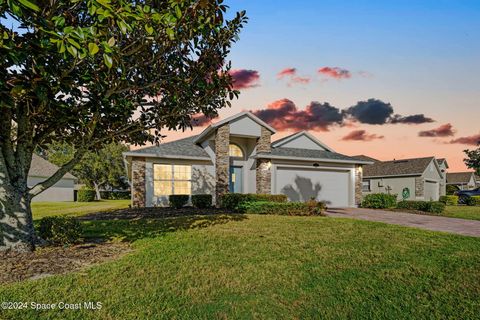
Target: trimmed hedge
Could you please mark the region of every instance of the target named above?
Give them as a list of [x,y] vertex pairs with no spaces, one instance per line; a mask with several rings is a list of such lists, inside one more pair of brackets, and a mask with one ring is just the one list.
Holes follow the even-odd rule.
[[451,205],[455,206],[458,205],[459,199],[459,197],[454,195],[445,195],[447,196],[442,196],[439,198],[439,202],[441,202],[445,204],[446,205]]
[[480,206],[480,196],[469,196],[471,197],[466,197],[464,200],[466,205],[471,206]]
[[260,201],[249,201],[239,204],[238,209],[241,213],[252,214],[268,214],[277,215],[300,216],[305,216],[322,215],[324,206],[319,204],[315,201],[315,205],[299,202],[282,202]]
[[54,216],[49,217],[45,217],[40,220],[38,229],[38,233],[40,237],[50,243],[58,245],[68,245],[72,244],[77,243],[81,240],[82,231],[82,225],[77,219],[70,217]]
[[77,193],[77,202],[91,202],[95,200],[96,194],[95,190],[84,186],[79,189]]
[[200,194],[196,195],[192,195],[191,198],[192,204],[194,207],[202,209],[211,207],[212,205],[212,195],[208,194]]
[[401,201],[397,203],[397,208],[401,209],[416,210],[421,211],[438,214],[442,213],[445,209],[445,204],[441,202],[437,201]]
[[374,194],[369,194],[365,196],[361,204],[361,207],[366,208],[383,209],[395,207],[395,206],[397,202],[397,195],[393,194],[377,193],[372,193]]
[[101,198],[107,200],[127,200],[131,199],[131,192],[129,191],[100,191]]
[[179,209],[186,205],[187,204],[189,199],[189,195],[170,195],[169,198],[169,205],[174,208]]
[[256,201],[269,202],[285,203],[288,199],[286,195],[280,194],[282,195],[260,194],[252,194],[230,193],[225,193],[221,198],[219,202],[220,207],[228,209],[233,210],[237,209],[239,205],[245,202],[252,202]]

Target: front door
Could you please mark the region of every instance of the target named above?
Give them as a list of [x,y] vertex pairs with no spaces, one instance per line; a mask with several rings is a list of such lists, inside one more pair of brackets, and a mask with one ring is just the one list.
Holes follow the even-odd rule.
[[230,172],[229,187],[229,191],[235,193],[242,193],[243,189],[243,169],[242,167],[234,166],[230,166]]

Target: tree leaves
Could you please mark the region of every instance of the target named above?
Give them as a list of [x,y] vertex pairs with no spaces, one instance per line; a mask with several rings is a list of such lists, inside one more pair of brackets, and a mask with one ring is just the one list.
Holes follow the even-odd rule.
[[112,67],[113,63],[112,57],[106,54],[103,54],[104,62],[106,66],[110,69]]
[[94,43],[89,43],[88,47],[89,51],[89,53],[92,57],[93,56],[97,53],[98,53],[99,49],[99,47]]
[[37,12],[41,11],[40,10],[40,8],[34,3],[28,0],[18,0],[24,7],[28,8]]

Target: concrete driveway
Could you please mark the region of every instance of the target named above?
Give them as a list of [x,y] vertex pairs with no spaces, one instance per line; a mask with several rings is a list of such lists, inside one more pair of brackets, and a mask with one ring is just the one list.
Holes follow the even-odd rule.
[[480,221],[452,218],[417,214],[360,208],[342,208],[340,209],[328,209],[326,213],[328,216],[382,222],[392,224],[418,228],[435,231],[441,231],[468,236],[480,237]]

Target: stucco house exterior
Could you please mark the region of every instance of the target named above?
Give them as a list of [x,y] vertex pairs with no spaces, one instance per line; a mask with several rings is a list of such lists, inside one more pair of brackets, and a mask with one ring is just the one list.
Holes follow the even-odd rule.
[[446,186],[443,182],[445,173],[441,169],[448,167],[445,160],[440,167],[438,160],[433,157],[406,159],[387,161],[377,161],[372,164],[363,167],[363,181],[362,186],[363,194],[378,193],[384,193],[397,194],[397,199],[401,201],[404,197],[407,200],[438,200],[440,196],[446,193]]
[[469,190],[474,189],[477,185],[475,174],[474,172],[453,172],[451,173],[447,173],[447,185],[451,185],[455,186],[460,190]]
[[[74,185],[77,178],[69,173],[67,173],[56,183],[51,187],[47,189],[32,199],[33,202],[48,201],[74,201]],[[35,154],[34,153],[32,160],[27,181],[28,187],[32,187],[38,183],[42,182],[54,174],[59,168],[55,165]]]
[[302,131],[272,142],[272,137],[276,130],[251,113],[243,112],[206,127],[199,135],[124,153],[127,170],[132,188],[132,206],[138,207],[163,205],[167,203],[169,194],[212,194],[215,200],[227,192],[250,193],[286,194],[291,201],[304,201],[313,198],[326,202],[333,207],[353,207],[361,203],[362,166],[371,162],[337,153],[307,132]]
[[447,162],[445,158],[438,158],[440,159],[436,159],[441,172],[442,172],[442,179],[440,183],[440,196],[442,196],[446,195],[447,174],[447,171],[449,167]]

